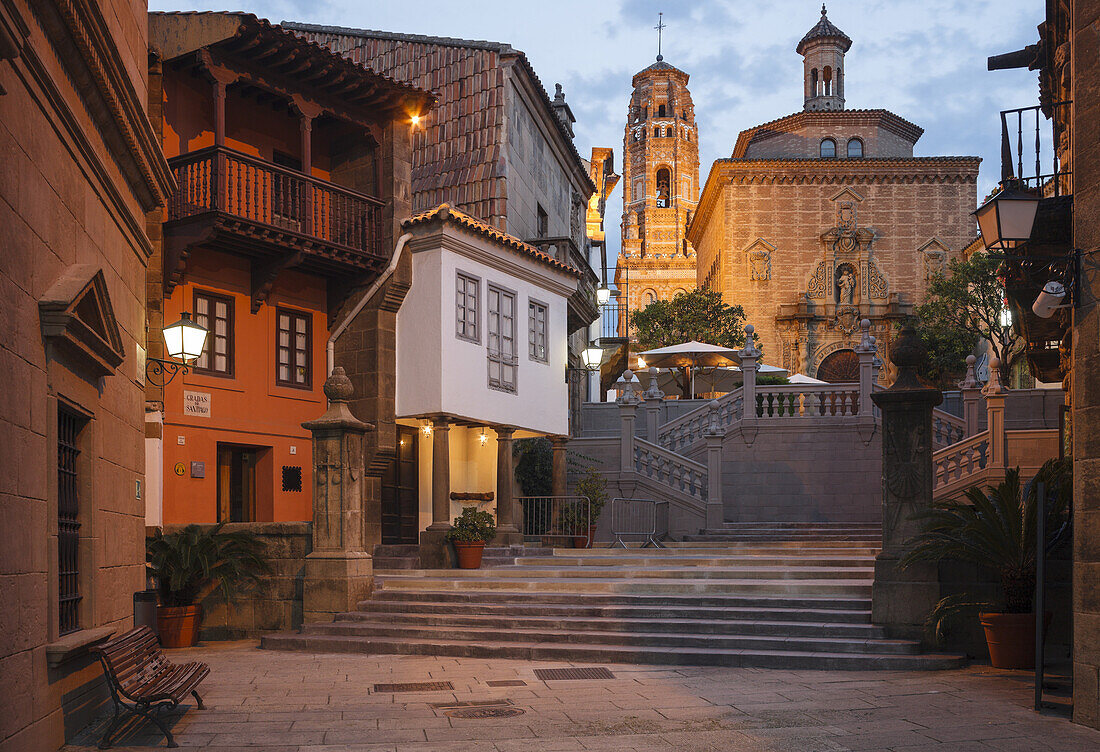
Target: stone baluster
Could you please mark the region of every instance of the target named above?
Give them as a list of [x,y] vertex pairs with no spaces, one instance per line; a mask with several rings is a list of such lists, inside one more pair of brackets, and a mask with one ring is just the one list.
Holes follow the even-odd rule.
[[707,427],[705,433],[706,450],[708,477],[707,475],[706,525],[708,529],[716,530],[720,528],[724,520],[724,504],[722,488],[722,452],[723,436],[719,420],[719,404],[717,400],[713,400],[710,404]]
[[905,550],[906,543],[923,530],[926,522],[916,516],[932,507],[933,487],[932,409],[943,401],[938,389],[924,387],[918,380],[916,369],[927,356],[914,328],[906,326],[893,346],[890,356],[899,374],[890,389],[873,393],[872,399],[882,411],[882,516],[883,534],[882,549],[875,561],[875,576],[872,594],[872,622],[885,626],[891,637],[920,640],[925,637],[924,621],[940,597],[938,570],[934,564],[917,564],[903,571],[897,565]]
[[741,425],[742,436],[746,444],[753,444],[757,433],[756,374],[761,351],[755,346],[754,335],[754,327],[750,324],[745,326],[746,342],[745,347],[738,352],[743,379],[743,387],[742,391],[744,403]]
[[659,444],[658,431],[662,402],[665,396],[664,392],[659,389],[658,382],[658,370],[655,366],[649,368],[650,383],[643,395],[647,436],[647,440],[655,444]]
[[357,420],[347,406],[354,388],[343,367],[334,368],[324,385],[329,407],[320,418],[301,424],[312,433],[313,473],[312,552],[306,556],[303,584],[303,617],[306,622],[331,621],[336,614],[353,610],[359,601],[369,596],[373,582],[372,556],[365,550],[364,508],[365,501],[363,441],[366,433],[373,430],[373,425]]
[[1007,391],[1000,382],[1000,360],[994,357],[989,364],[989,378],[981,393],[986,397],[987,425],[989,437],[989,445],[987,461],[987,468],[1004,469],[1006,465],[1005,404],[1005,395]]
[[965,437],[969,437],[978,433],[978,408],[981,395],[981,386],[976,377],[975,367],[976,357],[972,354],[966,357],[967,367],[964,379],[958,383],[961,393],[965,426]]

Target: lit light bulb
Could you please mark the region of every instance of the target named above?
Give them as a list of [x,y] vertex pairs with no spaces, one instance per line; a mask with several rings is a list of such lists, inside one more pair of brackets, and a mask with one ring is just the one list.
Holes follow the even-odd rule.
[[484,430],[480,433],[479,438],[480,442],[483,446],[487,441],[487,435],[485,431]]
[[422,428],[422,432],[425,437],[430,436],[432,432],[432,427],[430,423],[425,423]]
[[415,114],[411,116],[411,124],[415,127],[419,125],[420,120],[420,116],[416,114]]

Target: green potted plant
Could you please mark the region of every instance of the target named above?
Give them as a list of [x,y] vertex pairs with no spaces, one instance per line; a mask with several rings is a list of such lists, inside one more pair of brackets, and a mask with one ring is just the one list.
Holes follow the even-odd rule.
[[446,535],[455,547],[459,569],[480,569],[484,548],[487,542],[496,536],[496,523],[491,513],[467,506],[454,521],[453,525]]
[[594,466],[589,466],[584,474],[577,482],[575,488],[576,495],[586,497],[589,501],[590,515],[585,530],[587,537],[581,547],[591,547],[594,542],[596,529],[599,517],[609,498],[606,479]]
[[1032,668],[1034,664],[1035,618],[1032,612],[1032,599],[1036,585],[1036,547],[1037,489],[1040,482],[1045,486],[1045,509],[1046,551],[1052,551],[1069,537],[1070,524],[1071,466],[1068,460],[1047,461],[1026,487],[1021,487],[1019,468],[1007,471],[1004,481],[994,487],[967,489],[963,499],[940,502],[919,517],[928,521],[925,531],[909,542],[909,550],[899,563],[902,569],[921,562],[934,564],[944,560],[954,560],[993,570],[997,574],[1003,598],[997,603],[982,599],[971,593],[951,595],[939,601],[929,616],[928,625],[938,641],[942,637],[947,623],[960,615],[977,614],[984,629],[992,663],[997,668]]
[[147,571],[156,578],[159,601],[157,616],[158,633],[163,647],[190,647],[197,641],[203,600],[217,589],[227,601],[235,591],[258,582],[261,575],[270,573],[271,569],[265,557],[265,544],[249,531],[222,532],[223,523],[210,527],[192,524],[179,531],[165,535],[159,528],[147,543]]

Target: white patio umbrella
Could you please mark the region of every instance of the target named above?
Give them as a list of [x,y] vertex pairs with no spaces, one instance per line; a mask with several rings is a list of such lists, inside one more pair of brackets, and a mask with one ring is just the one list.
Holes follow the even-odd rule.
[[824,384],[829,382],[822,381],[815,378],[804,375],[800,373],[795,373],[788,376],[788,381],[793,384]]
[[694,397],[695,370],[699,367],[719,367],[736,366],[739,362],[737,350],[695,341],[690,341],[681,344],[654,349],[640,353],[647,366],[665,369],[678,368],[689,368],[691,373],[691,392]]

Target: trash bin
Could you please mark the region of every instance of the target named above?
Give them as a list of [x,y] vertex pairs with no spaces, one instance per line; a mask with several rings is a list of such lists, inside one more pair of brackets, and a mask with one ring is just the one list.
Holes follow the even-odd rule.
[[148,626],[157,634],[157,594],[156,590],[147,589],[133,593],[134,611],[134,627]]

